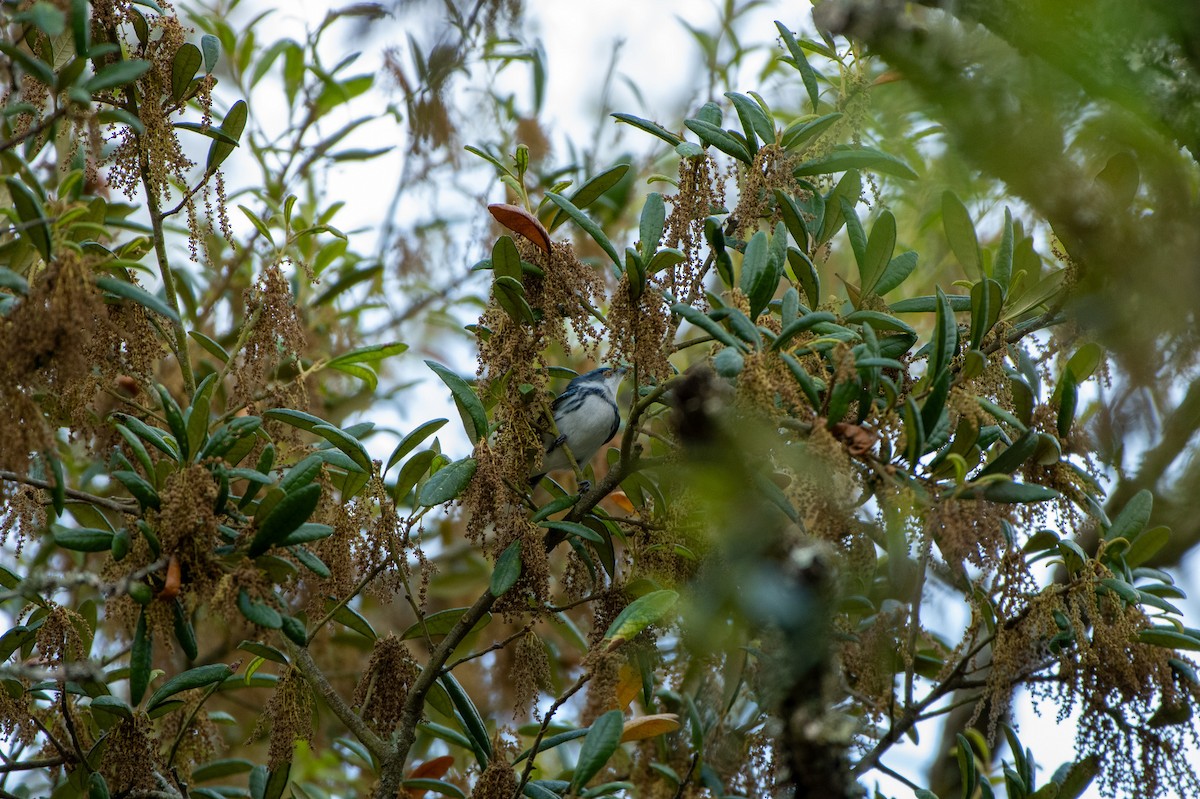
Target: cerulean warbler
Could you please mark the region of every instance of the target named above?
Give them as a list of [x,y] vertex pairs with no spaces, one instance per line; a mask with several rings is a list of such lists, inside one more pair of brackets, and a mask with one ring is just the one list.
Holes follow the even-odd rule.
[[549,432],[543,435],[545,450],[539,473],[530,476],[530,484],[535,485],[547,472],[571,468],[566,449],[581,468],[587,464],[603,444],[611,439],[620,426],[620,417],[616,399],[617,390],[626,372],[624,367],[600,367],[572,379],[567,387],[550,405],[558,435]]

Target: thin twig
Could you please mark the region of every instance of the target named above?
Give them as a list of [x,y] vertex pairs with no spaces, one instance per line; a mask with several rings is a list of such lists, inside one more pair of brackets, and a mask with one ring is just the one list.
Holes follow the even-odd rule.
[[0,773],[8,773],[18,771],[48,768],[56,766],[63,765],[68,762],[66,758],[62,757],[51,757],[41,759],[8,764],[0,765]]
[[332,711],[373,755],[380,760],[385,762],[394,754],[388,743],[371,729],[363,719],[355,713],[330,684],[322,671],[313,660],[307,648],[294,648],[292,662],[309,683],[320,693]]
[[557,710],[586,684],[593,674],[589,671],[582,674],[576,682],[554,702],[545,715],[536,737],[529,751],[529,755],[519,783],[512,799],[520,799],[524,788],[532,773],[541,743],[552,719]]
[[519,638],[529,633],[536,622],[530,622],[516,632],[502,640],[494,643],[486,648],[469,654],[451,663],[447,664],[444,668],[444,672],[451,672],[460,665],[471,660],[473,660],[495,651],[502,649]]
[[[64,491],[66,497],[79,501],[99,506],[121,513],[133,513],[137,511],[138,505],[136,501],[131,499],[127,500],[101,497],[79,490],[66,487]],[[56,486],[49,481],[23,475],[5,470],[0,470],[0,481],[10,481],[48,490],[53,490]]]

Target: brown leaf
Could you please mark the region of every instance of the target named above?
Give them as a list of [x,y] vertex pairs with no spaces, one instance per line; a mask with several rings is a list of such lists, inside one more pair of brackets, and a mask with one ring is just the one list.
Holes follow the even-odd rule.
[[181,587],[181,568],[178,560],[173,554],[169,561],[164,586],[158,594],[158,598],[162,600],[168,600],[173,599],[179,594]]
[[620,666],[618,684],[616,688],[616,694],[617,704],[615,709],[627,710],[642,688],[642,676],[627,663]]
[[856,456],[867,454],[875,445],[880,437],[876,432],[859,426],[843,422],[835,424],[832,431],[835,437],[842,441],[851,455]]
[[531,241],[549,255],[551,248],[551,240],[548,232],[537,218],[521,207],[509,204],[497,203],[488,205],[488,210],[501,225]]
[[681,726],[677,714],[669,713],[643,716],[625,722],[620,742],[625,742],[642,740],[678,730]]
[[[415,767],[408,775],[408,779],[439,779],[447,774],[454,763],[454,756],[441,756],[425,762]],[[409,799],[421,799],[427,791],[417,788],[408,788],[407,793]]]

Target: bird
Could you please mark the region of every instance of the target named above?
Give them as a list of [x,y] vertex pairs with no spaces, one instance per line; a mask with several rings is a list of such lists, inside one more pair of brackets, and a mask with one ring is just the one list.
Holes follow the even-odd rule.
[[[581,468],[588,463],[603,444],[611,439],[620,426],[620,417],[616,399],[617,390],[627,371],[625,367],[604,366],[575,377],[561,394],[553,400],[550,407],[558,434],[547,432],[543,434],[544,455],[538,472],[530,474],[530,486],[535,486],[548,472],[571,467],[567,449]],[[586,481],[580,485],[581,492],[586,492],[588,485]]]

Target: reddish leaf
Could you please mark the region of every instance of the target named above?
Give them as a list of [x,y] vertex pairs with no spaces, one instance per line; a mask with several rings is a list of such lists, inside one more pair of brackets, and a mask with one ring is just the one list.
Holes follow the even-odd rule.
[[[407,779],[439,779],[445,775],[454,764],[454,756],[441,756],[420,764],[410,772]],[[417,788],[409,788],[407,792],[409,799],[421,799],[427,791]]]
[[549,255],[551,244],[549,233],[537,218],[521,207],[509,204],[497,203],[488,205],[488,210],[499,223],[510,230],[528,239]]

